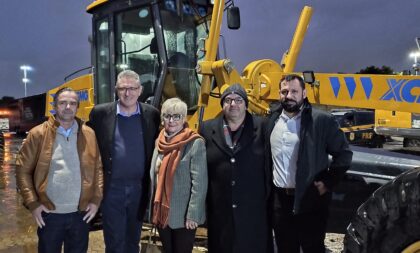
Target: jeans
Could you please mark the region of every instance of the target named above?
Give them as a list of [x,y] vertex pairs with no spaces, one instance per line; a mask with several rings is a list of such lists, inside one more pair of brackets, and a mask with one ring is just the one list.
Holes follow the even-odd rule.
[[142,222],[139,217],[139,209],[142,189],[140,184],[126,184],[110,182],[109,187],[106,191],[101,207],[102,212],[104,240],[105,241],[106,253],[138,253],[140,248],[139,246]]
[[64,253],[87,253],[89,237],[89,226],[83,219],[85,212],[77,212],[65,214],[47,213],[42,213],[45,224],[44,228],[38,228],[37,232],[39,240],[38,243],[38,253],[60,253],[64,243]]

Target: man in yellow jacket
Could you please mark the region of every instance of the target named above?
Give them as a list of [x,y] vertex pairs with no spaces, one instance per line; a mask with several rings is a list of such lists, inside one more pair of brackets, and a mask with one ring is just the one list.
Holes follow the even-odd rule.
[[89,228],[88,224],[95,215],[102,199],[103,177],[102,165],[94,131],[75,116],[79,105],[79,99],[77,93],[69,88],[62,88],[55,94],[54,101],[55,115],[43,123],[31,129],[18,154],[16,165],[16,179],[19,190],[23,198],[24,205],[31,211],[32,215],[38,226],[38,253],[60,252],[64,243],[64,252],[88,252]]

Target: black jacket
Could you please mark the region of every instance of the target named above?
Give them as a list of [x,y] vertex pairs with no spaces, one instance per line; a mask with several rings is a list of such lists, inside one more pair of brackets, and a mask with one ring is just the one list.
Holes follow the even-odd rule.
[[[109,180],[112,173],[112,154],[114,139],[114,134],[117,116],[116,113],[117,102],[113,102],[102,104],[95,106],[90,113],[88,125],[94,129],[101,155],[104,171],[104,195],[108,188]],[[160,118],[158,110],[148,104],[140,103],[141,119],[144,133],[145,153],[146,153],[145,160],[145,166],[144,164],[145,171],[143,179],[142,192],[143,196],[141,202],[140,217],[142,217],[147,206],[148,200],[147,201],[150,179],[148,176],[149,174],[150,165],[155,143],[159,128]]]
[[267,200],[270,170],[266,171],[264,144],[265,129],[263,119],[247,113],[243,130],[236,149],[232,150],[227,146],[223,131],[223,115],[205,122],[201,125],[200,134],[205,138],[207,156],[209,185],[208,183],[207,205],[208,241],[209,253],[239,252],[243,253],[266,252],[266,246],[268,233]]
[[[331,191],[343,176],[350,166],[352,158],[352,152],[349,148],[346,138],[332,115],[326,112],[313,108],[307,100],[305,101],[301,116],[301,127],[299,135],[300,141],[298,153],[296,179],[295,199],[294,208],[295,213],[308,212],[318,210],[321,208],[327,208],[331,198]],[[271,114],[268,124],[267,139],[267,160],[270,161],[269,167],[273,169],[272,158],[271,160],[270,136],[276,122],[282,112],[282,108],[280,107]],[[321,181],[325,184],[329,191],[326,195],[320,196],[318,190],[314,185],[314,181]],[[332,155],[332,161],[329,165],[329,155]]]

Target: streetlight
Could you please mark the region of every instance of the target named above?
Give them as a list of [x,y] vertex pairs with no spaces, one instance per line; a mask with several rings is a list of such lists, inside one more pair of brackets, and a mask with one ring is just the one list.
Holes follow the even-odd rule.
[[30,80],[27,77],[27,72],[33,69],[31,68],[33,67],[31,67],[27,65],[24,65],[20,66],[20,68],[23,72],[24,74],[24,76],[22,80],[24,84],[24,89],[25,95],[24,95],[26,98],[27,94],[27,84]]
[[415,51],[409,54],[411,55],[408,55],[412,58],[414,58],[414,63],[412,67],[415,73],[415,75],[418,75],[420,68],[420,63],[418,61],[418,57],[420,57],[420,51]]

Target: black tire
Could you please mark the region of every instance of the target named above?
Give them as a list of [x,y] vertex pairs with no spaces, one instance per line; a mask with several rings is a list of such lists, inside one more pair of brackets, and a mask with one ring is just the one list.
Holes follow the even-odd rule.
[[420,147],[420,139],[406,138],[404,138],[403,141],[403,147]]
[[359,208],[356,215],[348,227],[344,240],[344,252],[351,253],[395,253],[400,252],[416,242],[420,242],[420,168],[416,168],[402,174],[393,180],[376,190],[370,198],[364,203]]
[[378,135],[375,134],[373,138],[370,143],[369,147],[374,148],[383,148],[383,145],[386,141],[384,136]]

